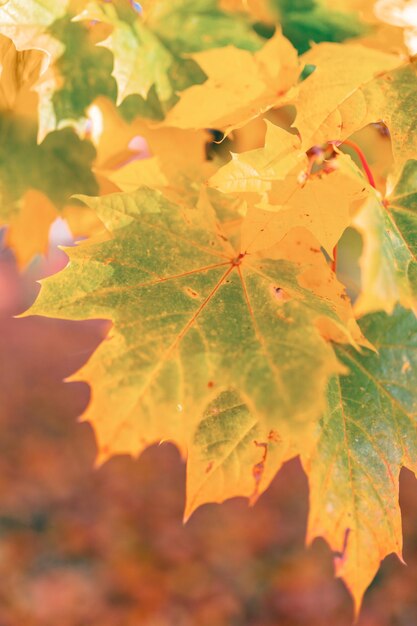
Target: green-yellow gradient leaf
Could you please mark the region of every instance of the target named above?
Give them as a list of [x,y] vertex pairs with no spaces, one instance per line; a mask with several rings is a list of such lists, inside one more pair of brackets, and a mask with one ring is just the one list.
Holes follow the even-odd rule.
[[[138,454],[152,442],[174,440],[183,452],[187,450],[209,406],[224,393],[238,394],[258,424],[259,441],[267,441],[270,433],[275,433],[289,446],[322,411],[327,379],[340,368],[331,347],[320,335],[315,325],[325,318],[329,320],[350,336],[346,323],[336,314],[337,307],[328,297],[317,295],[298,283],[299,267],[291,262],[241,254],[231,244],[214,212],[171,204],[160,192],[144,188],[130,194],[114,194],[98,199],[84,199],[97,213],[113,236],[112,240],[86,243],[69,250],[70,263],[64,271],[44,281],[39,299],[28,313],[68,319],[106,318],[113,321],[113,330],[76,378],[88,381],[92,389],[91,401],[84,417],[94,425],[98,442],[99,458],[103,460],[116,453]],[[277,471],[282,461],[282,446],[277,446],[278,453],[269,453],[267,472]],[[250,476],[253,468],[241,468]]]
[[[271,428],[268,433],[238,392],[233,390],[225,390],[213,401],[207,407],[196,429],[188,450],[187,471],[187,492],[185,514],[185,520],[201,505],[210,502],[222,503],[225,499],[237,496],[246,496],[252,505],[261,493],[267,488],[282,463],[296,453],[287,440],[283,441],[277,431]],[[312,436],[313,423],[304,425],[303,435],[307,439]]]
[[[373,50],[357,44],[344,44],[322,43],[314,47],[300,58],[304,63],[315,68],[309,77],[300,84],[293,102],[297,108],[297,114],[294,124],[301,134],[302,146],[306,150],[315,145],[320,145],[326,142],[345,138],[368,123],[379,121],[381,116],[377,114],[375,119],[365,120],[366,104],[363,95],[365,85],[372,82],[378,75],[393,69],[402,63],[402,58],[376,50]],[[346,106],[351,96],[355,99],[354,106]]]
[[78,19],[89,20],[96,20],[113,26],[112,32],[106,40],[101,43],[113,53],[114,57],[113,75],[116,80],[118,88],[118,95],[117,100],[119,105],[128,96],[136,93],[143,97],[147,96],[152,86],[155,86],[156,92],[160,100],[168,101],[175,96],[174,87],[169,76],[169,71],[174,62],[174,57],[152,31],[146,27],[139,18],[130,23],[120,18],[115,7],[111,4],[107,5],[90,2]]
[[408,160],[400,177],[391,194],[381,203],[378,197],[371,198],[355,218],[354,223],[362,235],[364,244],[360,263],[362,275],[362,290],[356,305],[358,313],[365,313],[381,309],[391,313],[397,301],[408,307],[416,307],[417,299],[417,160]]
[[415,113],[417,106],[417,60],[413,57],[410,62],[385,72],[360,88],[349,96],[340,108],[340,115],[343,122],[342,131],[342,138],[346,137],[362,127],[372,122],[383,121],[388,127],[391,137],[393,154],[396,166],[395,170],[398,176],[406,160],[415,158],[417,153],[417,126]]
[[401,466],[405,466],[416,472],[417,465],[417,322],[414,314],[398,307],[391,316],[381,313],[369,315],[360,322],[362,330],[375,347],[377,352],[365,350],[360,354],[345,346],[336,346],[336,354],[350,372],[331,380],[328,391],[328,408],[321,423],[315,451],[304,462],[310,485],[310,509],[308,527],[308,539],[323,535],[335,553],[336,574],[343,578],[359,607],[363,594],[377,572],[381,560],[389,553],[395,553],[402,559],[402,536],[398,481]]

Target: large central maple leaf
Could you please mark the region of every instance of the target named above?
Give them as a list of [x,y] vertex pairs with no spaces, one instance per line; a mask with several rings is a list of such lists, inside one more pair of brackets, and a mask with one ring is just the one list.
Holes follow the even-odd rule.
[[[341,369],[331,347],[319,334],[318,325],[326,320],[350,337],[347,323],[336,304],[327,296],[300,286],[297,277],[300,271],[295,263],[263,257],[234,247],[214,210],[184,207],[171,203],[160,192],[143,188],[131,194],[115,194],[98,199],[86,199],[114,236],[110,240],[89,242],[68,250],[70,262],[64,273],[48,279],[30,313],[68,319],[109,318],[115,324],[108,338],[76,377],[90,383],[93,396],[84,418],[94,423],[101,461],[116,453],[138,454],[151,443],[168,439],[174,441],[185,454],[212,403],[224,402],[225,394],[234,394],[257,425],[257,439],[247,443],[255,460],[262,456],[256,443],[270,441],[267,474],[272,477],[296,440],[305,439],[310,425],[325,407],[325,391],[328,377]],[[242,467],[239,492],[249,496],[254,488],[253,463]],[[243,421],[238,421],[242,441],[247,434]]]

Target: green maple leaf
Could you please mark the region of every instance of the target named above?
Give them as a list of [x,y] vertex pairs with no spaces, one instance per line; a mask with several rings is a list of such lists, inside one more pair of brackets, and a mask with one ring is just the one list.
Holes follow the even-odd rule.
[[358,311],[365,312],[381,309],[391,312],[398,301],[409,307],[415,306],[417,294],[417,160],[408,160],[398,181],[390,195],[382,203],[378,195],[371,198],[355,219],[355,224],[363,236],[364,246],[361,262],[362,274],[362,291],[357,306]]
[[312,42],[317,43],[326,41],[339,42],[361,35],[366,31],[366,26],[362,24],[357,14],[333,10],[331,7],[319,1],[313,0],[271,0],[272,7],[276,10],[285,36],[290,40],[300,53],[305,52],[310,46]]
[[[40,124],[39,137],[44,138],[47,133],[57,129],[62,121],[76,126],[79,121],[85,119],[89,107],[98,97],[104,96],[116,103],[117,97],[117,83],[112,75],[113,59],[109,50],[95,45],[93,38],[94,27],[87,27],[84,23],[71,21],[74,15],[68,14],[61,19],[56,21],[49,27],[48,32],[60,45],[60,51],[53,65],[55,88],[51,89],[51,73],[47,74],[40,82],[38,89],[40,96],[39,114]],[[128,121],[139,115],[156,120],[162,120],[164,116],[163,109],[155,90],[154,84],[143,98],[138,94],[128,96],[119,108],[121,116]],[[202,74],[199,70],[195,80],[202,79]]]
[[87,193],[97,192],[98,186],[91,169],[92,162],[95,156],[95,150],[90,142],[80,140],[72,129],[65,129],[49,134],[41,144],[37,144],[37,127],[32,121],[4,114],[0,118],[0,186],[2,197],[1,215],[4,224],[17,207],[18,202],[28,188],[36,189],[46,194],[57,208],[62,208],[69,200],[74,191],[83,189]]
[[360,327],[375,347],[377,352],[366,350],[361,354],[345,346],[336,346],[336,354],[349,370],[349,374],[334,378],[329,384],[328,409],[325,413],[318,436],[316,449],[304,462],[310,485],[310,509],[307,539],[311,540],[316,536],[324,536],[335,552],[336,573],[344,579],[351,591],[358,607],[364,592],[378,570],[380,562],[388,553],[395,552],[401,559],[402,545],[401,517],[398,500],[400,467],[405,466],[415,472],[417,467],[417,322],[414,314],[398,307],[391,316],[384,313],[373,314],[363,318]]
[[[323,408],[324,392],[328,377],[339,368],[330,345],[322,339],[316,327],[318,320],[328,319],[350,335],[331,300],[300,286],[297,279],[299,268],[291,262],[241,254],[232,245],[214,212],[172,204],[161,193],[144,188],[130,194],[115,194],[98,199],[84,199],[96,211],[112,235],[110,240],[83,244],[68,251],[71,261],[64,272],[44,281],[39,299],[28,313],[68,319],[105,318],[113,320],[113,330],[78,376],[92,385],[92,401],[84,417],[93,423],[97,434],[100,460],[117,453],[138,454],[154,441],[174,440],[183,452],[192,448],[195,434],[213,404],[234,396],[251,412],[261,441],[271,441],[266,475],[274,475],[287,451],[289,443],[299,439]],[[247,477],[243,492],[254,491],[253,464],[241,470]],[[250,457],[260,457],[258,446],[250,439]],[[238,437],[245,436],[247,428],[242,426]]]
[[53,96],[53,102],[56,126],[61,120],[77,120],[85,116],[88,106],[99,96],[104,96],[114,101],[116,97],[116,84],[111,75],[112,67],[111,53],[94,45],[89,36],[89,31],[84,24],[72,22],[69,15],[55,22],[50,29],[51,34],[63,44],[64,50],[62,54],[56,61],[56,68],[61,78],[62,86],[56,90]]

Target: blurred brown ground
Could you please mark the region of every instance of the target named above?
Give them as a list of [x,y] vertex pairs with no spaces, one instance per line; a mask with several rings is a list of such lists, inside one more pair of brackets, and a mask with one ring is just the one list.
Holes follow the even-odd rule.
[[[182,521],[185,469],[173,445],[150,448],[138,461],[123,457],[115,458],[96,471],[93,467],[95,452],[94,436],[89,425],[76,423],[90,395],[85,385],[61,382],[85,362],[105,332],[104,322],[71,323],[37,318],[13,319],[33,300],[38,288],[34,279],[57,270],[66,261],[63,254],[52,250],[46,262],[36,262],[19,277],[11,254],[3,249],[0,257],[0,626],[348,626],[352,620],[352,603],[341,582],[334,579],[331,555],[325,543],[319,539],[309,548],[303,547],[308,503],[308,484],[297,460],[287,464],[253,510],[242,499],[201,507],[184,527]],[[387,558],[365,599],[358,626],[417,626],[417,483],[411,473],[403,471],[401,479],[401,501],[404,523],[406,568],[393,557]]]

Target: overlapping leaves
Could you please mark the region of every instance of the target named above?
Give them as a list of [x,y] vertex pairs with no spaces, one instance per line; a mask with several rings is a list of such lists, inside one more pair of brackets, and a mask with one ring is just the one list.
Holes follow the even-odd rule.
[[[386,553],[402,554],[397,478],[402,465],[416,469],[416,319],[411,309],[416,310],[416,238],[417,174],[415,61],[391,45],[387,54],[372,26],[365,28],[350,10],[347,17],[323,2],[241,2],[237,0],[73,2],[50,3],[7,1],[0,8],[0,32],[13,41],[2,39],[2,127],[4,151],[1,172],[3,222],[10,222],[9,239],[24,262],[46,245],[45,234],[58,208],[65,206],[71,193],[102,194],[101,198],[83,198],[109,232],[68,251],[70,262],[64,272],[46,280],[31,313],[71,319],[106,318],[114,323],[108,337],[76,377],[88,381],[93,396],[84,418],[94,424],[101,462],[116,453],[138,454],[155,441],[174,440],[187,459],[187,517],[201,504],[244,494],[253,504],[286,459],[300,453],[311,486],[309,537],[324,536],[334,551],[337,570],[351,590],[357,605]],[[378,123],[393,151],[393,168],[382,167],[375,184],[359,146],[357,163],[340,151],[340,144],[369,124]],[[338,246],[345,230],[353,226],[362,234],[361,280],[355,315],[372,312],[357,325],[352,304],[335,273]],[[321,43],[299,57],[315,41],[339,41],[360,33],[366,35],[359,43]],[[40,228],[31,245],[23,244],[34,223]],[[218,139],[229,136],[221,147],[209,143],[209,128]],[[152,127],[136,115],[160,121]],[[233,150],[244,135],[245,151]]]

